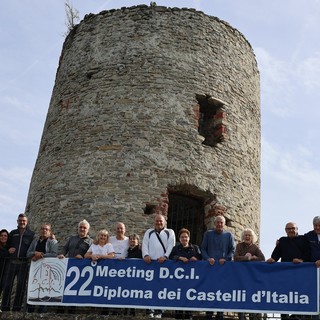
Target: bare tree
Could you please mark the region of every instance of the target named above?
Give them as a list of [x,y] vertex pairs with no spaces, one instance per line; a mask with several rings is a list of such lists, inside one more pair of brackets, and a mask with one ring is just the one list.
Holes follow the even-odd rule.
[[67,27],[67,31],[65,34],[66,37],[72,30],[80,19],[79,15],[79,11],[73,7],[72,3],[68,0],[65,3],[66,20],[65,23]]

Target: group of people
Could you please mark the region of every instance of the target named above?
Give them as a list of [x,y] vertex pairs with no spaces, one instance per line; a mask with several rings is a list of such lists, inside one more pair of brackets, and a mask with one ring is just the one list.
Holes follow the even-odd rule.
[[[313,218],[313,230],[303,235],[298,235],[298,227],[293,221],[286,224],[285,229],[287,236],[279,238],[270,258],[266,260],[264,255],[256,243],[257,237],[253,230],[249,228],[243,230],[239,243],[235,245],[234,235],[229,231],[225,230],[226,221],[223,215],[215,217],[213,230],[205,231],[201,246],[190,243],[190,231],[184,227],[179,231],[177,244],[175,232],[167,227],[165,217],[159,213],[155,215],[153,227],[145,232],[141,244],[138,234],[132,233],[127,238],[125,223],[117,222],[114,236],[110,236],[107,230],[103,229],[98,232],[95,239],[90,238],[89,234],[90,226],[89,222],[85,220],[79,221],[77,234],[70,237],[59,253],[58,243],[52,231],[50,223],[41,224],[40,234],[36,237],[34,232],[29,229],[27,215],[19,214],[17,222],[18,228],[9,232],[5,230],[0,230],[0,289],[3,293],[1,307],[2,311],[10,311],[12,289],[15,278],[17,278],[16,293],[13,304],[12,311],[20,311],[22,305],[28,270],[28,263],[30,259],[34,261],[47,257],[90,259],[94,261],[101,259],[115,259],[138,258],[142,259],[148,264],[155,260],[159,263],[163,263],[169,259],[186,263],[199,260],[207,260],[210,265],[217,263],[222,264],[232,260],[241,262],[256,261],[265,261],[272,264],[277,261],[298,263],[305,262],[315,262],[316,266],[320,268],[320,216]],[[148,318],[162,318],[162,309],[156,310],[147,310]],[[192,318],[191,312],[176,311],[176,318]],[[216,320],[223,320],[223,311],[216,313]],[[206,312],[206,319],[211,319],[214,312]],[[240,313],[239,320],[244,319],[244,314]],[[252,313],[251,318],[256,317]]]

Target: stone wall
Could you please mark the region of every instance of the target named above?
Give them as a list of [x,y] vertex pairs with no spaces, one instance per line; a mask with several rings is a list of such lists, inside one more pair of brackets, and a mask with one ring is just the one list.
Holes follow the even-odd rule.
[[[167,194],[172,190],[202,198],[205,204],[206,224],[210,228],[212,217],[221,211],[227,217],[229,229],[239,238],[241,228],[250,226],[259,234],[260,214],[260,127],[259,74],[253,50],[242,34],[225,22],[195,10],[142,5],[88,15],[68,36],[63,46],[55,83],[29,192],[26,210],[34,229],[38,229],[41,222],[50,221],[53,225],[57,238],[63,243],[66,237],[75,232],[77,222],[85,218],[92,224],[92,235],[105,226],[112,232],[116,221],[124,221],[129,231],[141,234],[152,225],[152,217],[143,213],[146,205],[154,205],[158,211],[165,214],[168,206]],[[204,100],[220,108],[213,123],[214,144],[206,145],[198,130],[200,103]]]

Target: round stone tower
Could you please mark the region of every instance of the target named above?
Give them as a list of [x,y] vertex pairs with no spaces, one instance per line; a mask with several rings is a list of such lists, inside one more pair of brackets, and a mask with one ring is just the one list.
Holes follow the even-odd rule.
[[26,210],[33,228],[37,229],[42,222],[51,222],[60,243],[76,230],[77,222],[86,218],[92,226],[92,236],[97,230],[107,227],[113,234],[115,222],[123,221],[129,231],[141,234],[152,225],[152,213],[160,212],[168,216],[168,225],[177,230],[183,226],[191,229],[194,242],[200,242],[205,229],[211,227],[213,217],[218,214],[225,215],[228,227],[238,238],[243,227],[252,227],[259,235],[260,213],[260,126],[259,73],[252,48],[242,34],[225,22],[195,10],[143,5],[87,15],[70,33],[63,46],[55,83],[29,192]]

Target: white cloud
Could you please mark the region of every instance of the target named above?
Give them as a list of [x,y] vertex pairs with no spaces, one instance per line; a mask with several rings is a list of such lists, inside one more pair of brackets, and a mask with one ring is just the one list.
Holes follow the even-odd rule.
[[290,188],[294,186],[300,187],[308,187],[312,186],[313,190],[320,187],[320,168],[316,167],[313,161],[314,158],[312,150],[304,146],[297,145],[292,151],[289,147],[279,146],[271,143],[262,138],[262,159],[263,175],[269,176],[271,175],[280,183]]
[[19,90],[14,90],[7,93],[0,98],[0,105],[4,108],[9,109],[9,114],[14,114],[14,112],[19,112],[19,117],[22,114],[33,117],[43,117],[47,110],[47,105],[49,104],[47,96],[40,96],[38,101],[33,101],[34,96],[27,92],[22,90],[18,91]]
[[23,186],[27,183],[29,183],[31,177],[32,171],[28,168],[19,167],[7,168],[0,167],[0,183],[2,186],[2,190],[4,190],[3,187],[7,188],[14,185],[19,186]]
[[293,221],[297,223],[299,227],[299,233],[302,234],[312,229],[312,217],[319,214],[318,204],[318,200],[320,189],[320,170],[316,154],[317,150],[308,148],[304,145],[291,143],[285,144],[280,141],[268,141],[262,136],[262,174],[261,178],[262,182],[261,197],[261,246],[264,253],[269,257],[274,247],[274,242],[279,236],[284,235],[284,226],[289,221]]
[[320,88],[320,52],[315,52],[314,55],[308,58],[300,63],[297,68],[297,73],[299,77],[301,80],[302,85],[306,87],[306,88],[309,92],[314,91],[318,91]]
[[19,167],[6,168],[0,167],[0,206],[1,228],[6,228],[11,231],[16,225],[16,218],[19,212],[23,212],[25,208],[28,189],[32,172],[30,169]]
[[[308,56],[303,60],[298,60],[288,57],[288,61],[279,60],[273,56],[263,48],[256,48],[255,50],[261,77],[261,99],[264,112],[270,112],[280,118],[285,118],[301,116],[301,103],[306,104],[309,99],[311,99],[311,95],[319,95],[320,83],[320,51]],[[318,106],[308,104],[309,113],[312,114],[311,109],[318,113]]]
[[8,86],[12,86],[22,78],[26,79],[28,75],[28,74],[32,73],[32,70],[36,67],[39,62],[38,60],[34,60],[30,65],[25,68],[20,72],[16,74],[13,78],[6,81],[4,86],[3,84],[2,87],[1,91],[4,91]]
[[264,75],[268,81],[273,84],[283,84],[288,83],[289,78],[288,75],[287,65],[285,62],[278,60],[263,48],[259,47],[261,48],[255,48],[255,52],[258,60],[259,70],[263,69]]
[[293,113],[292,107],[289,101],[293,91],[292,85],[290,81],[291,69],[285,61],[278,60],[269,53],[264,48],[255,48],[256,55],[260,72],[261,84],[261,95],[263,104],[267,106],[266,110],[268,110],[274,114],[278,115],[280,117],[286,117]]

